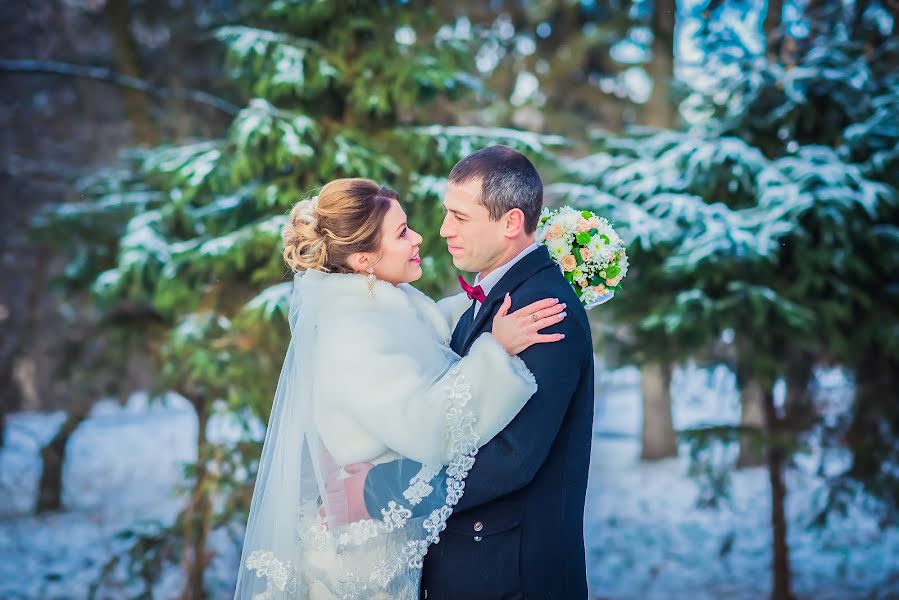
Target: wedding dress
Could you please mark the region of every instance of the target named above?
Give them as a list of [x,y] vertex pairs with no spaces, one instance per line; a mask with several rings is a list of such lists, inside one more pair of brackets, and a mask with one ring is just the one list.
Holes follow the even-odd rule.
[[[422,561],[429,545],[438,542],[446,521],[464,491],[464,479],[474,463],[477,450],[504,428],[538,388],[522,360],[509,356],[491,334],[483,334],[461,358],[448,347],[454,324],[470,304],[464,293],[436,303],[411,286],[377,282],[371,294],[365,276],[308,271],[295,276],[288,319],[292,336],[281,372],[261,458],[245,538],[235,597],[240,600],[309,599],[417,599]],[[421,462],[421,470],[402,486],[405,502],[391,501],[376,514],[361,514],[342,484],[356,463],[379,463],[400,458]],[[439,507],[423,517],[414,516],[411,509],[426,499],[440,498]],[[445,483],[431,485],[433,477],[445,466]]]

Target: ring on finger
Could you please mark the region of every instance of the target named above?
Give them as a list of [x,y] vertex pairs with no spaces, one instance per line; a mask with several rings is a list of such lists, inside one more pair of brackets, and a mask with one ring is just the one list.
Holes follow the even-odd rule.
[[538,317],[537,314],[538,313],[532,313],[531,316],[532,321],[536,322]]

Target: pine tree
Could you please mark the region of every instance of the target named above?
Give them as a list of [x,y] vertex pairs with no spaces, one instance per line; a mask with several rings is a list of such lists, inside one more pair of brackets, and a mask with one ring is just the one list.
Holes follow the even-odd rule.
[[[601,139],[600,152],[576,164],[569,176],[581,186],[560,188],[564,199],[576,188],[582,206],[593,206],[631,227],[649,229],[656,233],[632,238],[633,268],[620,298],[605,309],[634,354],[704,356],[732,363],[744,393],[759,400],[755,428],[712,427],[684,433],[698,459],[717,440],[754,439],[768,466],[772,492],[773,565],[772,598],[791,597],[786,525],[784,472],[790,457],[820,421],[809,388],[815,365],[838,363],[854,371],[858,384],[849,428],[836,431],[852,444],[854,463],[830,488],[836,492],[854,489],[849,481],[859,480],[882,501],[889,514],[895,514],[898,416],[887,390],[895,387],[897,314],[895,265],[899,247],[895,155],[899,142],[894,115],[898,90],[894,73],[883,65],[895,63],[895,17],[876,1],[846,9],[839,2],[811,4],[802,21],[814,33],[801,41],[785,37],[772,61],[746,52],[735,35],[713,18],[705,35],[706,71],[713,73],[714,88],[694,87],[681,107],[693,124],[688,132],[633,132],[621,138]],[[787,397],[782,410],[774,405],[773,386],[777,378],[786,381]],[[831,495],[830,506],[845,505],[846,495]]]
[[[771,188],[774,195],[810,194],[805,202],[815,201],[821,218],[800,242],[815,236],[840,242],[835,253],[819,255],[819,268],[826,269],[828,260],[833,262],[826,278],[814,278],[809,263],[816,255],[795,249],[803,271],[794,292],[833,299],[822,315],[824,339],[816,358],[841,364],[855,372],[857,387],[848,432],[840,427],[830,433],[837,444],[847,440],[854,455],[852,467],[832,482],[830,499],[820,517],[823,521],[828,508],[845,506],[856,481],[884,502],[888,522],[896,519],[899,481],[890,465],[898,464],[899,413],[886,390],[897,385],[897,279],[896,273],[899,172],[899,78],[893,66],[899,59],[899,39],[895,36],[899,14],[894,4],[872,1],[848,6],[836,1],[811,3],[798,23],[783,22],[768,43],[777,51],[764,61],[745,51],[722,51],[727,44],[728,31],[708,32],[709,67],[716,71],[737,68],[736,75],[719,78],[714,91],[696,90],[685,104],[697,107],[708,117],[703,123],[710,133],[735,135],[754,145],[788,169],[790,177],[801,177],[801,188]],[[862,178],[886,184],[887,188],[862,184]],[[866,188],[864,200],[857,197],[861,186]],[[826,146],[801,150],[803,146]]]

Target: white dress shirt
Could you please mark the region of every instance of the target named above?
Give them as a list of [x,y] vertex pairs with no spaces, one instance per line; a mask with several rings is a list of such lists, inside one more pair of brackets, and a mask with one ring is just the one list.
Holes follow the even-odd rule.
[[[518,262],[526,256],[538,248],[538,244],[535,242],[525,248],[517,255],[496,269],[483,278],[478,274],[475,280],[475,286],[480,285],[485,295],[488,296],[493,288],[510,269]],[[481,302],[476,302],[473,314],[476,316],[481,305]]]

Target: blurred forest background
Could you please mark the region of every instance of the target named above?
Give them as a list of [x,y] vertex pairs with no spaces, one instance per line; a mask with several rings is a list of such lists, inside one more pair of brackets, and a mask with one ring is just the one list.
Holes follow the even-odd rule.
[[421,288],[435,296],[451,291],[455,273],[438,232],[445,175],[460,157],[487,144],[506,143],[528,154],[543,174],[548,204],[586,207],[610,218],[628,245],[631,269],[620,297],[590,312],[596,345],[597,395],[593,460],[585,521],[592,598],[899,598],[899,32],[896,0],[536,0],[444,1],[50,0],[0,3],[0,148],[0,598],[230,598],[262,438],[286,345],[286,311],[291,282],[279,249],[279,229],[291,205],[334,177],[364,175],[396,188],[424,241]]

